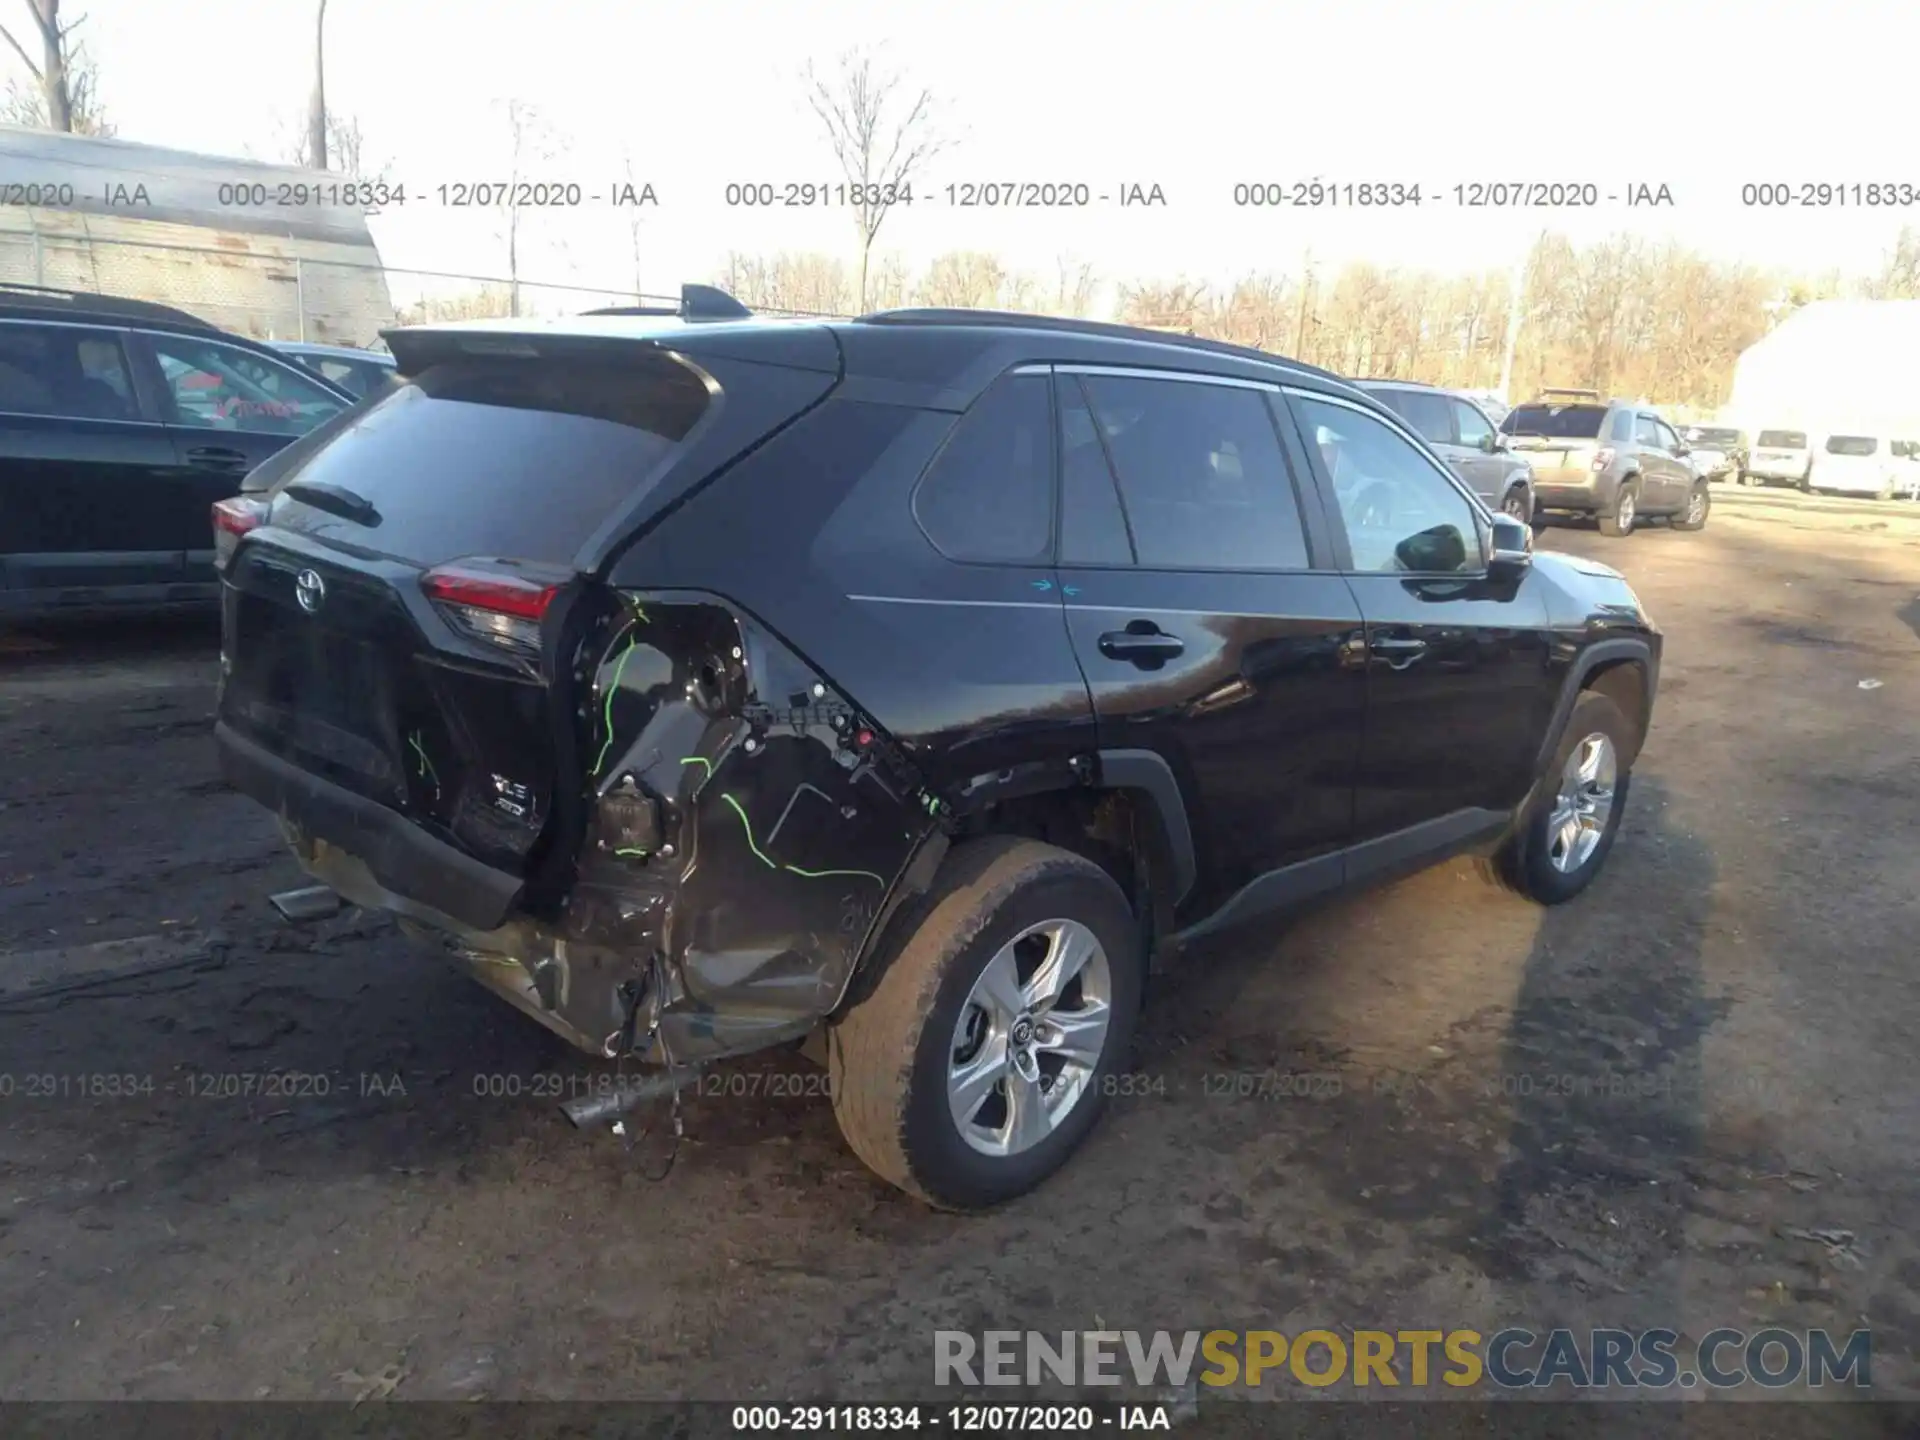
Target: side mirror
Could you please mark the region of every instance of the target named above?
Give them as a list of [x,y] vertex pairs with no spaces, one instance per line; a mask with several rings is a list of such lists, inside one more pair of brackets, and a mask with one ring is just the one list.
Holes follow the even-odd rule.
[[1503,437],[1497,432],[1490,432],[1482,438],[1479,447],[1484,453],[1493,454],[1501,452],[1505,447]]
[[1673,453],[1681,457],[1685,457],[1691,453],[1692,447],[1684,441],[1678,441],[1675,446]]
[[1487,570],[1490,578],[1500,580],[1517,579],[1530,569],[1533,545],[1533,533],[1529,526],[1501,512],[1492,517],[1490,529],[1490,550]]

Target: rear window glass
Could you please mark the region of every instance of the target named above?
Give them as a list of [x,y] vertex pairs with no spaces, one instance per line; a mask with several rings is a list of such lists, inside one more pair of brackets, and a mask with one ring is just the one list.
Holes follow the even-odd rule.
[[1738,444],[1739,434],[1737,430],[1694,426],[1689,428],[1685,433],[1691,443],[1704,446],[1721,446]]
[[1794,450],[1806,449],[1806,435],[1802,432],[1779,430],[1766,430],[1759,433],[1756,444],[1761,447]]
[[1865,457],[1875,455],[1879,444],[1876,438],[1857,436],[1836,435],[1829,438],[1825,446],[1827,453],[1839,456]]
[[1524,404],[1511,411],[1501,422],[1501,432],[1515,436],[1538,436],[1552,438],[1597,439],[1608,411],[1606,406]]
[[471,556],[496,556],[565,564],[616,509],[634,499],[698,421],[709,402],[705,387],[691,371],[676,363],[546,360],[466,359],[430,367],[363,410],[304,464],[279,476],[277,488],[292,480],[337,486],[368,501],[379,517],[364,527],[328,514],[302,528],[322,530],[390,555],[430,564]]

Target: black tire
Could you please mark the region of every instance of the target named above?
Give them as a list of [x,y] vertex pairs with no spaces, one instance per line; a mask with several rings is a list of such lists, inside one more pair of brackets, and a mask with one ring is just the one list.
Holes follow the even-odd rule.
[[1501,508],[1502,512],[1530,527],[1534,524],[1535,507],[1531,491],[1523,486],[1516,486],[1509,490],[1503,499]]
[[[1711,489],[1706,481],[1698,481],[1690,492],[1688,506],[1672,518],[1671,524],[1674,529],[1688,531],[1698,531],[1704,529],[1710,514],[1712,503]],[[1696,494],[1700,498],[1701,504],[1697,520],[1692,517],[1693,498]]]
[[[1110,1078],[1128,1054],[1145,972],[1141,929],[1117,883],[1084,857],[1032,840],[988,836],[956,848],[942,868],[933,893],[918,910],[922,918],[891,956],[876,956],[886,966],[870,989],[834,1023],[828,1034],[829,1073],[836,1117],[849,1146],[879,1176],[936,1207],[961,1211],[987,1208],[1033,1189],[1060,1167],[1097,1124]],[[1071,919],[1089,928],[1105,953],[1110,981],[1110,1016],[1102,1052],[1079,1098],[1050,1134],[1030,1148],[1007,1156],[985,1155],[968,1144],[952,1114],[947,1087],[955,1033],[974,985],[999,950],[1027,928],[1054,919]]]
[[[1504,885],[1543,905],[1558,905],[1580,894],[1600,872],[1616,838],[1628,799],[1631,726],[1616,704],[1603,694],[1586,690],[1579,697],[1536,796],[1526,816],[1495,858],[1494,874]],[[1574,750],[1595,734],[1606,735],[1619,762],[1610,809],[1600,840],[1576,869],[1562,870],[1553,863],[1550,824],[1563,772]]]
[[1619,538],[1629,535],[1636,526],[1638,515],[1638,480],[1632,480],[1622,484],[1612,512],[1598,516],[1598,528],[1603,535]]

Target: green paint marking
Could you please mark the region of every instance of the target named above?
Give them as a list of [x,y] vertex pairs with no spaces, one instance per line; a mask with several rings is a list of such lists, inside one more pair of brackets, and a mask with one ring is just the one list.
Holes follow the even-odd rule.
[[603,709],[603,721],[605,736],[592,772],[596,777],[600,774],[613,740],[612,707],[626,663],[632,651],[637,645],[637,637],[630,636],[626,648],[621,654],[616,664],[613,677],[605,695]]
[[741,819],[749,846],[753,853],[770,868],[780,868],[773,860],[760,850],[753,836],[750,820],[737,800],[729,793],[723,793],[721,799],[729,805]]
[[440,788],[436,772],[420,741],[418,730],[409,735],[408,740],[419,762],[419,773],[422,778],[428,779],[438,799]]
[[689,756],[681,760],[681,765],[700,764],[706,768],[706,773],[710,776],[713,771],[713,763],[704,756]]
[[614,855],[621,857],[637,857],[644,858],[650,853],[644,849],[636,848],[620,848],[613,851]]
[[811,871],[789,864],[783,868],[793,873],[809,878],[848,877],[868,878],[883,886],[886,882],[883,877],[875,873],[862,870],[831,870]]
[[733,795],[723,792],[720,798],[731,807],[741,820],[749,846],[756,857],[770,868],[782,870],[808,878],[848,877],[870,879],[884,888],[886,880],[878,874],[862,870],[810,870],[790,864],[780,865],[760,849],[754,838],[750,821],[743,808]]

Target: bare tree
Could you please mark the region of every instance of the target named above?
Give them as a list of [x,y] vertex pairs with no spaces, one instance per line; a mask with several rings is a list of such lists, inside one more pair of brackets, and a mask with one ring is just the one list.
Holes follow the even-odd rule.
[[71,38],[85,16],[64,24],[59,19],[60,0],[27,0],[29,13],[41,44],[42,58],[37,64],[11,32],[0,25],[0,38],[4,38],[32,76],[31,87],[10,81],[5,99],[0,99],[0,121],[83,135],[109,136],[115,132],[106,118],[98,96],[98,72],[83,46]]
[[534,107],[515,97],[504,103],[510,138],[510,166],[505,195],[501,202],[510,291],[510,315],[517,317],[521,314],[520,262],[523,233],[523,207],[519,202],[520,183],[528,165],[549,158],[551,152],[550,137],[543,119]]
[[832,257],[807,253],[784,253],[769,257],[730,254],[715,283],[753,309],[808,315],[839,316],[852,314],[853,294],[844,263]]
[[308,116],[303,114],[291,126],[283,120],[278,132],[283,137],[278,151],[287,162],[304,168],[329,170],[355,178],[383,178],[390,167],[385,162],[374,167],[368,159],[364,136],[356,117],[329,109],[325,119],[326,141],[323,152],[316,158]]
[[1888,256],[1880,272],[1865,282],[1861,289],[1867,298],[1882,299],[1907,299],[1920,298],[1920,232],[1911,227],[1903,227],[1893,250]]
[[1070,318],[1083,318],[1090,314],[1098,283],[1092,264],[1077,261],[1067,256],[1056,257],[1056,283],[1049,307],[1053,313]]
[[902,192],[907,191],[945,144],[935,127],[932,92],[922,89],[909,101],[901,92],[901,76],[878,67],[872,55],[851,50],[841,56],[835,76],[822,79],[809,64],[806,74],[809,103],[826,131],[848,193],[847,197],[859,234],[858,300],[862,311],[867,308],[869,258],[876,235]]
[[1187,334],[1198,333],[1208,310],[1207,288],[1204,284],[1183,279],[1170,282],[1151,282],[1121,287],[1120,309],[1123,322],[1148,328]]
[[1011,277],[998,259],[990,254],[960,251],[939,255],[932,263],[919,288],[920,303],[934,307],[980,309],[1004,308],[1006,304],[1004,294]]
[[[625,209],[634,289],[637,302],[644,293],[641,276],[642,236],[644,209],[637,204],[621,207]],[[624,177],[628,187],[638,194],[642,187],[636,176],[631,151],[623,153]]]

